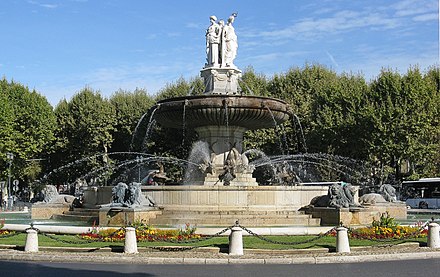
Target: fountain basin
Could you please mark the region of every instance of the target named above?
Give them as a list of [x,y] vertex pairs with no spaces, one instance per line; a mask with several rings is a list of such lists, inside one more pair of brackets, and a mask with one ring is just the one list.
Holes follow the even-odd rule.
[[287,103],[281,100],[267,97],[227,95],[200,95],[198,96],[192,96],[172,98],[164,100],[158,102],[156,107],[155,118],[158,123],[165,127],[181,129],[185,127],[190,128],[196,128],[206,126],[238,126],[250,130],[266,128],[272,128],[282,123],[290,118],[290,112]]

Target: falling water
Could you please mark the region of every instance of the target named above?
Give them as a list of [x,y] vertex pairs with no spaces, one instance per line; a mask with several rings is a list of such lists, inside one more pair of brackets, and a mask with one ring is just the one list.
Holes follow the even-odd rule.
[[[143,147],[144,143],[145,145],[146,139],[149,135],[149,134],[151,127],[155,124],[152,124],[152,121],[154,121],[154,115],[156,111],[160,106],[160,104],[156,105],[158,106],[155,106],[151,113],[148,123],[147,128],[142,145]],[[150,113],[151,108],[148,112],[144,113],[138,122],[133,133],[131,142],[130,147],[130,149],[132,149],[134,144],[134,140],[137,133],[139,127],[143,121],[145,116]]]
[[154,120],[151,120],[148,124],[147,129],[145,133],[144,140],[143,138],[142,147],[141,145],[142,149],[146,144],[150,136],[151,132],[151,131],[155,125],[156,124],[156,120],[152,119]]
[[183,107],[182,130],[182,139],[181,146],[183,147],[185,142],[186,128],[186,107],[188,104],[188,100],[185,100],[184,103]]
[[130,147],[131,150],[133,145],[134,144],[134,140],[135,136],[137,133],[139,127],[143,121],[145,117],[149,112],[148,110],[147,112],[143,114],[137,124],[133,133],[131,142]]
[[308,150],[305,139],[303,130],[299,117],[295,114],[292,115],[295,117],[293,117],[296,121],[296,123],[294,122],[295,125],[298,124],[300,132],[303,145],[303,147],[306,154],[308,151]]
[[[275,132],[278,128],[278,125],[272,112],[269,107],[265,106],[265,107],[269,112],[271,116],[274,123],[275,128]],[[283,141],[280,137],[279,139],[279,147],[282,154],[284,155],[285,151],[284,152]],[[282,130],[283,134],[283,138],[285,139],[285,132],[284,127]]]
[[[227,136],[228,138],[226,143],[230,142],[229,124],[229,117],[228,112],[229,114],[228,107],[228,102],[227,100],[223,100],[223,102],[225,110],[225,118],[226,130]],[[225,163],[227,156],[226,158],[226,154],[224,157],[224,161]],[[234,145],[227,145],[227,147],[231,147]]]
[[319,153],[314,153],[310,154],[306,153],[307,154],[286,155],[272,156],[268,159],[259,159],[251,162],[250,164],[256,168],[268,165],[271,165],[275,170],[273,180],[276,180],[276,175],[280,172],[286,172],[290,173],[298,179],[306,182],[327,181],[328,178],[332,176],[338,180],[343,178],[348,182],[359,184],[365,184],[371,181],[368,177],[370,175],[368,170],[369,166],[360,161],[341,156]]
[[199,176],[203,175],[202,169],[200,169],[202,165],[207,165],[211,162],[209,146],[207,142],[201,141],[196,141],[192,146],[188,159],[188,165],[185,171],[184,184],[191,184],[192,181],[200,179]]
[[[243,83],[246,88],[250,93],[250,95],[255,95],[255,94],[249,87],[242,79],[241,77],[240,79],[237,79],[242,83]],[[243,94],[242,92],[241,95]]]

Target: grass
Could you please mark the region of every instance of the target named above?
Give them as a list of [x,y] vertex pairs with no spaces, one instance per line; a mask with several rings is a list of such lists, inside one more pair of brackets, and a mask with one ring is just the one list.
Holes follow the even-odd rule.
[[[290,249],[335,248],[337,238],[329,236],[322,237],[312,242],[292,245],[276,244],[264,241],[256,237],[243,236],[243,244],[245,249],[266,249],[277,250]],[[58,240],[55,240],[44,235],[38,234],[39,246],[44,247],[83,247],[98,248],[123,246],[125,242],[94,242],[88,243],[74,235],[50,235]],[[228,237],[218,237],[194,243],[181,243],[159,242],[138,242],[138,247],[180,246],[203,247],[213,247],[228,248]],[[400,244],[404,242],[417,242],[422,244],[426,244],[427,238],[422,238],[410,239],[387,242],[376,241],[356,239],[350,239],[350,246],[378,246],[386,244]],[[263,237],[277,242],[292,243],[300,243],[317,237],[315,236],[265,236]],[[26,233],[19,233],[18,235],[10,237],[0,237],[0,245],[9,245],[24,246],[26,241]],[[74,242],[79,242],[79,244]]]

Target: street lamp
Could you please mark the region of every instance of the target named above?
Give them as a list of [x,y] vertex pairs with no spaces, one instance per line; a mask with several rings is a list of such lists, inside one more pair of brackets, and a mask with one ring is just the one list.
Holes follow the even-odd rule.
[[8,209],[11,209],[12,211],[13,204],[12,189],[11,174],[11,170],[12,162],[14,158],[14,156],[12,153],[8,152],[6,155],[8,162],[9,167],[8,174]]

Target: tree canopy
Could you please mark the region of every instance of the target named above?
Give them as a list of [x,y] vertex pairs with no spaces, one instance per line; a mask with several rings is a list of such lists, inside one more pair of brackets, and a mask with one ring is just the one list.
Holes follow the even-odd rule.
[[[270,155],[301,153],[327,153],[369,162],[382,180],[390,173],[395,173],[400,163],[409,161],[412,169],[405,178],[434,177],[440,175],[440,81],[439,66],[434,66],[423,72],[418,67],[412,67],[404,74],[385,68],[371,81],[367,82],[362,75],[339,74],[321,65],[307,64],[303,68],[295,67],[286,72],[269,77],[255,72],[251,67],[245,70],[239,84],[243,94],[278,98],[288,103],[294,115],[291,120],[273,129],[265,129],[245,132],[244,149],[259,149]],[[167,98],[203,94],[204,86],[201,77],[188,80],[181,78],[174,83],[168,84],[155,95],[149,95],[145,90],[137,89],[133,92],[118,90],[108,100],[90,88],[84,88],[68,101],[64,99],[53,109],[41,95],[17,83],[0,80],[0,159],[3,177],[6,172],[6,152],[16,154],[15,174],[21,178],[35,178],[41,168],[27,161],[38,158],[45,158],[43,174],[63,165],[82,158],[91,157],[86,164],[90,171],[112,161],[100,158],[103,153],[137,151],[186,159],[192,143],[198,139],[193,129],[177,131],[156,125],[150,119],[154,103]],[[55,179],[60,182],[73,181],[76,172],[67,170],[57,174]]]

